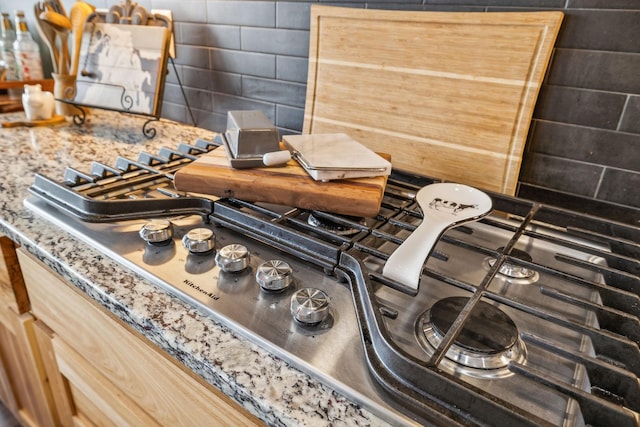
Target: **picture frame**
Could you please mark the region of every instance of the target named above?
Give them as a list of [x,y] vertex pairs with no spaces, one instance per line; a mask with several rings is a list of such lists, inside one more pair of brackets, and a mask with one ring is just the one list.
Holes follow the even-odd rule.
[[80,106],[120,111],[157,117],[160,116],[171,34],[170,27],[154,25],[135,25],[107,23],[88,19],[85,25],[80,51],[79,67],[75,83],[75,90],[64,101]]

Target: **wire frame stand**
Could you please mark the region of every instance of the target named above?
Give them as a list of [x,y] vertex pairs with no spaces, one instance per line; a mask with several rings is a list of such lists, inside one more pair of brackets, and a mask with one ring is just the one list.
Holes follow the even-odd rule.
[[[143,135],[149,139],[154,138],[157,132],[155,128],[149,125],[152,123],[160,120],[160,108],[157,115],[152,115],[131,111],[130,110],[133,105],[133,100],[132,96],[126,93],[126,88],[120,85],[100,83],[101,85],[108,86],[116,90],[121,91],[120,98],[120,103],[122,108],[113,108],[99,107],[100,109],[119,112],[149,118],[143,123],[142,130]],[[80,126],[85,123],[87,114],[84,108],[93,108],[96,106],[90,105],[80,104],[73,101],[76,89],[76,86],[70,86],[65,89],[63,99],[56,98],[56,100],[73,106],[77,112],[73,114],[72,118],[74,124]]]
[[[141,6],[128,0],[107,13],[95,12],[88,16],[85,22],[84,39],[81,49],[81,66],[74,81],[58,93],[56,100],[73,106],[72,114],[74,124],[81,125],[85,124],[87,113],[86,108],[96,108],[140,116],[147,118],[142,127],[142,133],[149,139],[155,137],[157,130],[151,124],[160,120],[165,78],[168,70],[169,50],[169,43],[173,33],[173,20],[159,14],[150,14]],[[94,58],[95,52],[106,49],[110,54],[99,59]],[[145,59],[141,57],[136,61],[137,52],[144,51],[148,53]],[[155,61],[149,62],[149,52],[155,55]],[[181,83],[178,79],[185,101],[186,97]],[[122,62],[122,58],[130,58],[126,62]],[[193,115],[187,104],[193,122]]]

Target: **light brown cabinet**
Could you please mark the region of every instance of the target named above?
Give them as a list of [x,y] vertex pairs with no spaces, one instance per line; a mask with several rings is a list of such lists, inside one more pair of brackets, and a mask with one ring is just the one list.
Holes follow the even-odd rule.
[[[0,314],[0,339],[3,363],[0,381],[0,399],[27,425],[97,426],[260,425],[260,421],[219,391],[200,379],[119,319],[68,283],[25,250],[17,249],[17,257],[22,274],[19,279],[28,297],[29,310],[19,314],[16,303],[5,302],[8,284],[3,283]],[[25,367],[15,367],[15,360],[29,361]],[[8,364],[5,353],[16,353]],[[26,379],[31,377],[35,380],[38,390]],[[15,383],[21,384],[21,394],[16,393]]]
[[30,306],[13,242],[5,236],[0,236],[0,399],[22,425],[29,426],[55,426],[55,410],[42,363],[35,345],[34,317],[29,311]]

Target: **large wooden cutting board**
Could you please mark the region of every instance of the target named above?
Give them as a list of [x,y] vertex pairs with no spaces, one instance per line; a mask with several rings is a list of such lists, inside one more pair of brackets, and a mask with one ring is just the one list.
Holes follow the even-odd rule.
[[511,195],[515,193],[522,155],[536,100],[563,16],[562,12],[428,12],[358,9],[313,5],[311,12],[309,67],[303,133],[346,133],[375,151],[390,153],[394,168],[437,177]]
[[239,169],[232,168],[224,148],[220,147],[204,155],[175,173],[174,184],[177,190],[212,195],[220,197],[231,197],[253,202],[265,202],[307,209],[312,209],[346,215],[369,217],[375,216],[379,211],[386,183],[386,177],[349,179],[324,182],[315,181],[294,159],[282,167]]

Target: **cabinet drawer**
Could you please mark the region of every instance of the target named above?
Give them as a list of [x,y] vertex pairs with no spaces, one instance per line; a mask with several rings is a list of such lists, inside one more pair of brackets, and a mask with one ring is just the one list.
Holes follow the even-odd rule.
[[76,353],[86,361],[87,366],[98,372],[112,384],[129,400],[135,402],[160,425],[258,425],[259,421],[219,391],[195,379],[182,367],[147,340],[72,286],[63,281],[49,269],[25,251],[19,250],[18,255],[31,303],[33,313],[55,333],[54,351],[67,348],[75,352],[65,351],[67,356]]

